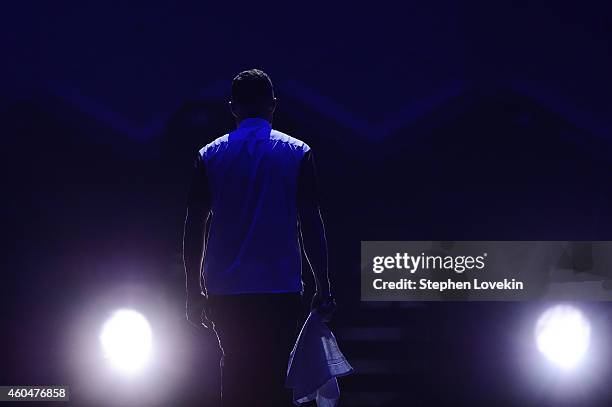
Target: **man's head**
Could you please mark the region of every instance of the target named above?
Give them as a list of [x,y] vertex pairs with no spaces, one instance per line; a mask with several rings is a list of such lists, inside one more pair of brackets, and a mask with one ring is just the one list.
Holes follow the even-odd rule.
[[263,71],[256,69],[252,69],[238,73],[234,78],[232,82],[230,109],[238,121],[248,118],[257,117],[271,121],[276,105],[276,101],[272,83],[268,75]]

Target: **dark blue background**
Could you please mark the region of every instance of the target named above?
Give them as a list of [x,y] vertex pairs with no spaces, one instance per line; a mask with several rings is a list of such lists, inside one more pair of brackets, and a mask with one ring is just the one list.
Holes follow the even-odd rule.
[[[364,240],[554,240],[612,240],[611,147],[612,139],[611,20],[608,2],[462,2],[440,1],[394,3],[249,3],[152,1],[140,4],[123,2],[8,2],[1,7],[0,122],[4,187],[2,217],[5,239],[2,274],[3,350],[0,384],[72,384],[75,400],[94,404],[93,385],[83,383],[75,363],[86,351],[73,345],[87,324],[91,329],[83,341],[94,345],[99,322],[112,307],[131,305],[146,312],[156,327],[182,345],[175,370],[159,373],[160,382],[184,382],[168,387],[164,394],[171,401],[213,397],[216,359],[211,336],[193,331],[183,323],[180,249],[185,197],[194,151],[234,126],[226,104],[232,75],[255,66],[268,72],[275,83],[279,105],[274,126],[310,143],[317,158],[330,250],[330,266],[340,307],[334,326],[343,349],[360,374],[342,380],[345,405],[403,405],[409,398],[420,404],[477,405],[490,401],[557,406],[555,384],[536,384],[516,366],[518,348],[531,346],[531,335],[516,337],[517,327],[534,319],[541,304],[475,304],[459,303],[371,308],[359,302],[359,241]],[[602,403],[609,397],[610,370],[606,367],[573,404]],[[606,304],[584,304],[606,328],[611,309]]]

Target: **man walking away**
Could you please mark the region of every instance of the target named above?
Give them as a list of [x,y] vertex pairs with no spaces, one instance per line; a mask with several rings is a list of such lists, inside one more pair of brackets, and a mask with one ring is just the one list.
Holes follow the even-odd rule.
[[302,292],[300,234],[306,257],[315,277],[316,291],[312,306],[319,309],[333,307],[327,269],[327,246],[323,223],[320,215],[313,157],[310,147],[306,143],[271,128],[276,101],[271,80],[264,72],[255,69],[242,72],[233,79],[230,107],[237,124],[236,130],[220,137],[201,149],[195,161],[195,173],[189,195],[184,237],[184,260],[186,272],[187,319],[197,325],[214,326],[224,353],[222,361],[222,401],[224,406],[291,406],[291,392],[284,387],[288,356],[296,336],[297,325],[301,314],[301,296]]

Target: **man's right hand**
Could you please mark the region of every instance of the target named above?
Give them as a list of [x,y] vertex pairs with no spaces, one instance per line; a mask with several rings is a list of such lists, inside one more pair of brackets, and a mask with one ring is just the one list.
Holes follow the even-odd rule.
[[213,327],[213,322],[209,319],[210,313],[210,308],[208,298],[202,295],[195,295],[193,296],[188,296],[186,304],[186,317],[189,322],[193,325],[198,327],[202,326],[205,328],[209,328]]

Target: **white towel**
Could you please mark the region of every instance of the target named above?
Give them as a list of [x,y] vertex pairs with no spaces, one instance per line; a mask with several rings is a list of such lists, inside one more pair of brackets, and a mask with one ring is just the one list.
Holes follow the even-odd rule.
[[333,407],[337,404],[340,394],[336,377],[342,376],[352,373],[353,369],[339,349],[335,337],[328,327],[321,319],[316,311],[312,311],[309,315],[301,330],[298,338],[290,355],[287,372],[286,387],[293,389],[294,403],[299,405],[316,399],[317,407]]

